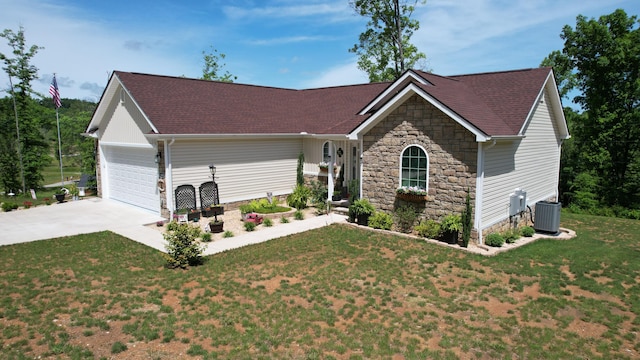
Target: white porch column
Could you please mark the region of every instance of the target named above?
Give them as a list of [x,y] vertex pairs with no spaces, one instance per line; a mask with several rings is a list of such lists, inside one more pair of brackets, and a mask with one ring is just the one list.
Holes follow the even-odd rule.
[[327,176],[328,176],[328,197],[327,201],[331,201],[334,190],[335,185],[334,182],[334,178],[333,174],[335,158],[336,155],[334,149],[333,141],[328,141],[329,147],[329,160]]

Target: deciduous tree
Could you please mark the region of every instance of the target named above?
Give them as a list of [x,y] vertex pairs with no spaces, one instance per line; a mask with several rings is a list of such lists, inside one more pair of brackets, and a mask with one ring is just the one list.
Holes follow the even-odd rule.
[[360,34],[359,43],[354,45],[349,51],[358,54],[358,68],[366,72],[371,82],[392,81],[400,77],[404,71],[414,67],[419,60],[426,59],[426,55],[418,50],[416,46],[410,43],[410,39],[414,32],[419,29],[419,22],[411,17],[419,0],[408,1],[392,0],[356,0],[351,2],[351,5],[358,14],[369,18],[366,31]]

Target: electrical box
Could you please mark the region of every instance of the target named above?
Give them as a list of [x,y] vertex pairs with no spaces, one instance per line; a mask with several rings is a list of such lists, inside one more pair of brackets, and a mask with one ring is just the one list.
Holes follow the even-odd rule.
[[510,200],[509,215],[514,216],[525,211],[527,206],[527,196],[526,191],[518,188],[513,192],[515,193],[510,194]]

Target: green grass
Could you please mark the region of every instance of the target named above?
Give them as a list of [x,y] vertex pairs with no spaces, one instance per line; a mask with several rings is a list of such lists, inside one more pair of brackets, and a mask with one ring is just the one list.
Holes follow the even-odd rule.
[[[400,354],[406,359],[610,358],[637,359],[640,349],[640,285],[640,221],[562,214],[563,226],[576,230],[579,236],[572,240],[541,240],[491,258],[473,255],[412,239],[335,225],[212,256],[203,265],[183,270],[168,270],[159,252],[109,232],[98,233],[4,247],[0,247],[0,353],[7,358],[110,358],[118,350],[125,359],[132,348],[160,348],[176,359],[185,352],[195,358],[325,358],[346,359],[391,358]],[[108,344],[99,343],[109,331]]]
[[[46,185],[60,182],[61,178],[60,170],[60,166],[56,157],[52,157],[49,165],[44,168],[42,174],[44,179],[43,184]],[[63,175],[66,182],[66,178],[73,176],[73,179],[79,179],[81,174],[80,167],[73,164],[72,158],[67,157],[63,157]]]

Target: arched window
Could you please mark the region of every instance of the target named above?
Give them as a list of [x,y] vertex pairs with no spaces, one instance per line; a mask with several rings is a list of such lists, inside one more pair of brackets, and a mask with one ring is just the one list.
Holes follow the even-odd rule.
[[428,190],[428,176],[429,164],[427,155],[422,147],[416,145],[412,145],[404,149],[401,158],[401,173],[400,186],[416,187],[421,189]]
[[335,159],[332,158],[335,156],[335,148],[334,151],[330,151],[330,142],[326,141],[323,145],[322,154],[322,161],[327,164],[333,161],[335,164]]

